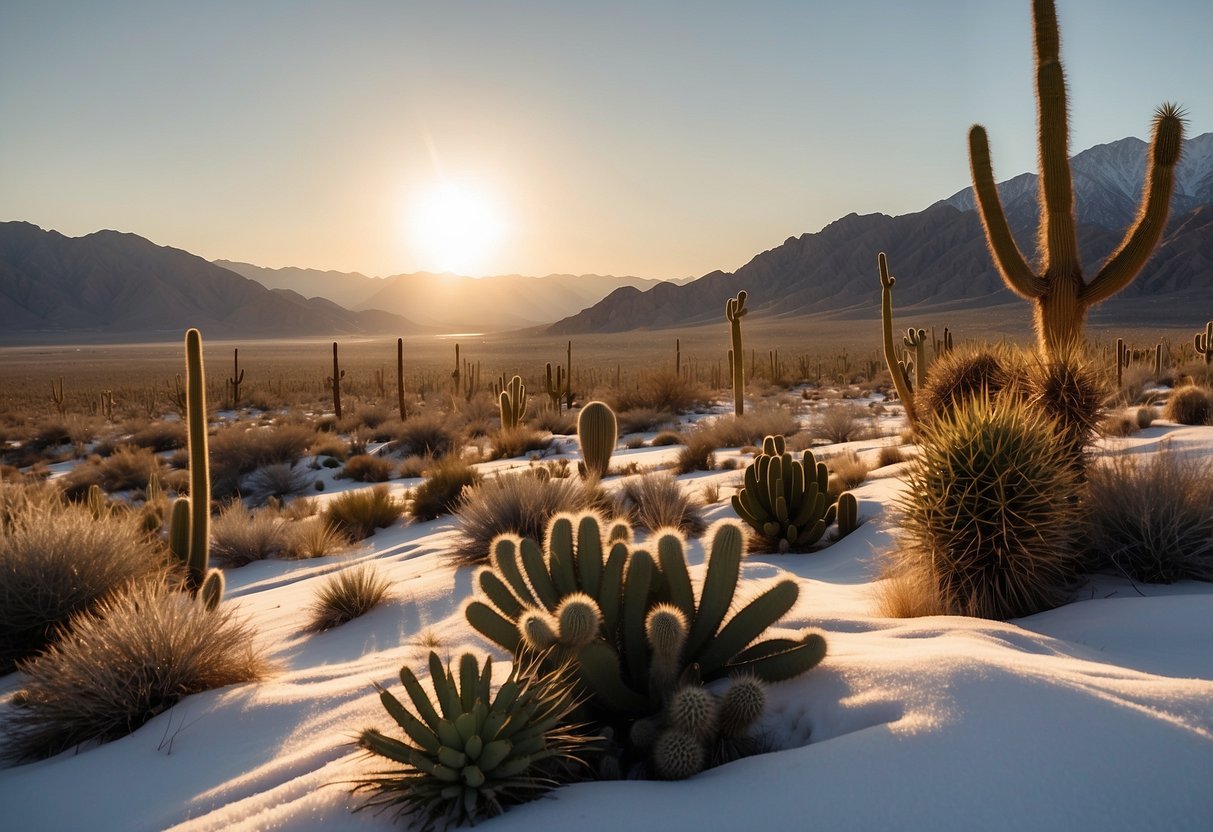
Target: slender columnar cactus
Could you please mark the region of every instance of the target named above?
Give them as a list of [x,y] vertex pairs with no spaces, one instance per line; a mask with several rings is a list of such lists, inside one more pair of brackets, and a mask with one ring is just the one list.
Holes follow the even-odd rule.
[[616,415],[607,403],[599,401],[593,401],[586,404],[579,414],[577,424],[578,438],[583,459],[585,475],[589,477],[600,478],[606,475],[618,436]]
[[1117,353],[1116,360],[1117,388],[1122,387],[1123,370],[1129,366],[1131,359],[1131,351],[1126,345],[1123,339],[1118,338],[1116,342],[1116,349]]
[[917,330],[912,327],[907,329],[907,335],[902,339],[905,346],[914,351],[913,366],[915,373],[915,380],[914,385],[915,389],[920,390],[925,386],[926,382],[928,367],[926,348],[926,330],[921,328]]
[[781,553],[807,548],[817,542],[834,519],[837,507],[827,504],[828,469],[824,463],[817,463],[811,451],[806,450],[801,460],[797,460],[786,450],[784,436],[766,436],[762,450],[745,470],[743,487],[732,497],[733,508],[772,548]]
[[745,307],[747,292],[741,289],[736,296],[727,300],[725,314],[730,325],[731,345],[729,358],[734,396],[735,415],[740,416],[744,413],[745,380],[742,347],[741,319],[748,311]]
[[1161,377],[1163,372],[1163,346],[1161,343],[1156,345],[1154,355],[1154,377],[1157,379]]
[[326,386],[331,389],[333,396],[335,417],[339,420],[342,418],[341,395],[340,381],[345,377],[345,370],[339,368],[338,351],[338,343],[334,341],[332,346],[333,358],[333,372],[332,376],[326,378]]
[[944,327],[943,336],[941,339],[935,339],[932,332],[932,337],[934,345],[934,358],[938,358],[952,351],[953,347],[953,337],[948,327]]
[[565,376],[565,406],[567,410],[573,408],[574,398],[572,387],[571,344],[571,343],[571,339],[567,345],[566,361],[567,365],[564,376]]
[[991,255],[1006,285],[1018,295],[1033,302],[1035,322],[1040,349],[1050,357],[1067,345],[1074,346],[1080,339],[1087,309],[1115,295],[1133,280],[1150,257],[1165,228],[1173,185],[1175,167],[1180,158],[1185,114],[1175,104],[1166,103],[1155,112],[1145,185],[1136,219],[1120,245],[1089,282],[1084,281],[1078,247],[1071,172],[1068,157],[1068,122],[1065,83],[1060,55],[1057,19],[1053,0],[1033,0],[1038,124],[1038,155],[1041,166],[1038,186],[1040,222],[1038,247],[1041,257],[1040,268],[1034,272],[1015,242],[997,192],[986,131],[981,125],[974,125],[969,132],[969,152],[976,200]]
[[913,428],[918,423],[914,405],[914,394],[904,362],[898,358],[893,338],[892,288],[895,284],[896,279],[889,271],[885,253],[881,251],[878,255],[878,265],[881,288],[883,341],[884,356],[896,390],[902,402],[909,425]]
[[244,371],[239,367],[238,354],[238,348],[234,348],[233,375],[226,380],[232,391],[232,403],[233,409],[238,409],[240,393],[240,386],[244,379]]
[[63,377],[59,377],[57,390],[53,378],[51,381],[51,398],[59,415],[64,416],[66,411],[64,395]]
[[398,407],[400,417],[402,421],[406,419],[406,412],[404,378],[403,339],[398,337],[397,342],[397,385]]
[[841,493],[835,505],[837,520],[837,532],[839,538],[847,536],[858,527],[858,501],[850,491]]
[[527,392],[520,376],[514,375],[507,386],[499,393],[499,406],[501,425],[502,429],[512,429],[517,427],[524,417],[527,408],[528,400]]
[[187,568],[185,585],[190,592],[201,597],[207,608],[213,609],[221,597],[223,590],[223,575],[221,571],[208,569],[209,552],[210,478],[207,439],[205,384],[200,331],[192,328],[185,335],[186,367],[186,414],[189,466],[190,498],[177,500],[173,507],[170,530],[170,550]]
[[1194,338],[1194,346],[1197,353],[1203,356],[1205,365],[1213,364],[1213,321],[1208,321],[1203,333],[1198,332]]
[[680,339],[676,338],[676,346],[675,375],[681,378],[681,360]]

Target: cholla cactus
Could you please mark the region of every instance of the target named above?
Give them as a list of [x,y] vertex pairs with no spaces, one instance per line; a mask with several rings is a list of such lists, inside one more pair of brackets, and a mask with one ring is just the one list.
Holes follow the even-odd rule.
[[401,669],[400,678],[411,701],[411,710],[384,687],[379,687],[380,701],[407,738],[403,742],[369,727],[359,735],[359,745],[368,752],[403,766],[399,769],[380,772],[360,782],[355,789],[373,792],[366,805],[396,809],[398,814],[418,817],[427,829],[442,819],[448,824],[472,824],[501,813],[505,806],[531,800],[559,784],[553,775],[580,766],[579,753],[591,739],[567,723],[577,703],[575,685],[565,665],[543,671],[534,663],[516,663],[509,677],[493,695],[491,689],[491,659],[486,659],[482,671],[472,653],[463,654],[458,663],[458,676],[431,651],[428,662],[436,700],[432,700],[408,666]]

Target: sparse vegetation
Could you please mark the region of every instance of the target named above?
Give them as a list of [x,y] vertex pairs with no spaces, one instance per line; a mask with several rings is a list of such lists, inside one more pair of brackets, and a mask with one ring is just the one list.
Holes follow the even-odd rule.
[[430,468],[424,482],[413,491],[408,510],[411,517],[418,522],[430,520],[452,512],[459,503],[465,489],[474,486],[483,479],[476,469],[462,460],[452,456],[438,461]]
[[343,569],[326,579],[317,590],[310,612],[309,630],[319,632],[337,627],[365,614],[383,602],[389,596],[391,584],[371,566],[363,565]]
[[538,477],[528,474],[501,474],[467,490],[455,513],[460,536],[454,553],[462,562],[481,563],[489,557],[489,543],[500,534],[514,534],[541,540],[549,520],[558,513],[583,511],[591,507],[595,500],[593,492],[576,479],[566,478]]
[[695,536],[702,534],[706,527],[701,508],[694,499],[687,494],[675,478],[665,473],[656,472],[627,478],[616,492],[615,503],[616,515],[650,531],[665,528],[676,528],[685,534]]
[[361,540],[373,534],[377,529],[387,527],[400,518],[404,511],[404,504],[392,496],[387,486],[380,484],[368,489],[364,488],[343,493],[329,502],[322,514],[322,519],[340,532],[355,540]]

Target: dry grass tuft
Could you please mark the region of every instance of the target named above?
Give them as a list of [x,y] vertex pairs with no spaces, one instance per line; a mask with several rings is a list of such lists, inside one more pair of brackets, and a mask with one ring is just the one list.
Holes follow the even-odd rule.
[[431,467],[424,482],[413,491],[409,509],[410,516],[417,521],[428,521],[452,512],[458,504],[466,488],[475,486],[482,478],[477,470],[462,460],[452,456],[437,462]]
[[536,452],[544,452],[551,446],[552,440],[550,435],[525,425],[519,425],[513,428],[503,428],[494,432],[492,438],[491,459],[510,459],[520,457]]
[[317,519],[293,523],[288,526],[288,546],[282,556],[293,559],[309,559],[344,553],[350,549],[350,539],[332,525],[318,518]]
[[1213,423],[1213,392],[1206,388],[1190,385],[1174,390],[1168,399],[1163,412],[1165,419],[1186,425],[1204,425]]
[[225,567],[239,567],[256,560],[281,557],[290,546],[290,535],[287,523],[274,509],[262,509],[251,512],[239,501],[233,501],[223,508],[211,522],[211,555],[218,565]]
[[378,457],[366,454],[360,454],[355,456],[351,456],[346,462],[341,473],[341,477],[364,483],[374,483],[385,482],[391,477],[394,467],[392,462]]
[[821,411],[811,424],[810,432],[813,437],[834,444],[848,442],[866,438],[872,434],[872,423],[867,409],[857,404],[832,404]]
[[625,517],[634,524],[652,531],[662,528],[677,528],[686,535],[695,536],[701,535],[706,528],[701,505],[686,493],[678,481],[667,473],[650,473],[625,479],[615,495],[615,512],[617,516]]
[[210,611],[189,595],[152,581],[132,585],[97,605],[94,611],[74,618],[69,633],[43,655],[23,666],[24,685],[14,698],[6,727],[5,756],[18,762],[48,757],[86,742],[114,740],[128,734],[190,694],[262,678],[268,671],[248,625],[235,617],[233,608],[222,604]]
[[389,526],[401,517],[404,511],[404,504],[392,496],[387,486],[377,485],[371,488],[347,492],[330,501],[322,515],[323,520],[354,540],[361,540],[373,534],[377,529]]
[[337,627],[365,614],[381,603],[389,596],[390,582],[369,565],[364,565],[344,569],[329,577],[319,588],[310,609],[311,615],[308,630],[319,632]]
[[509,533],[542,541],[549,521],[554,515],[563,512],[575,513],[594,508],[597,495],[578,480],[571,478],[538,477],[530,474],[503,474],[468,489],[455,513],[460,534],[453,555],[464,563],[479,563],[487,560],[490,542],[500,534]]

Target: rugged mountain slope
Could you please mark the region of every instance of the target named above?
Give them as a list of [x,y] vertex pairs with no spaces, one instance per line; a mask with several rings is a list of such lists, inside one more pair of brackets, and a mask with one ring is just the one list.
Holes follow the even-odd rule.
[[[819,233],[801,235],[757,256],[732,275],[715,271],[683,286],[667,285],[643,292],[621,288],[594,306],[549,328],[553,334],[666,327],[722,319],[725,300],[744,287],[750,294],[749,304],[755,315],[801,315],[826,312],[844,316],[871,317],[879,305],[879,290],[875,266],[877,252],[886,251],[899,281],[895,300],[899,308],[914,305],[973,307],[1014,301],[993,267],[970,196],[963,191],[920,212],[897,217],[852,214],[826,226]],[[1213,133],[1188,141],[1170,223],[1162,244],[1138,279],[1105,306],[1124,309],[1142,297],[1193,297],[1213,284]],[[1116,247],[1135,211],[1144,167],[1145,143],[1133,138],[1091,149],[1075,158],[1075,177],[1084,267],[1091,272]],[[1024,252],[1033,252],[1036,225],[1035,176],[1026,174],[1000,185],[1013,229]]]
[[360,274],[293,268],[269,269],[245,263],[218,260],[216,264],[273,288],[290,289],[308,297],[323,297],[353,309],[383,309],[436,327],[493,330],[526,327],[549,323],[575,313],[596,302],[618,287],[627,286],[650,289],[662,281],[633,277],[555,274],[542,277],[507,275],[478,278],[424,272],[375,278]]
[[256,283],[184,251],[155,244],[137,235],[106,230],[74,239],[24,222],[0,222],[0,332],[8,342],[32,337],[173,336],[190,326],[198,326],[210,337],[269,337],[342,333],[408,332],[417,326],[397,316],[384,313],[353,312],[326,301],[308,300],[296,294],[273,292]]

